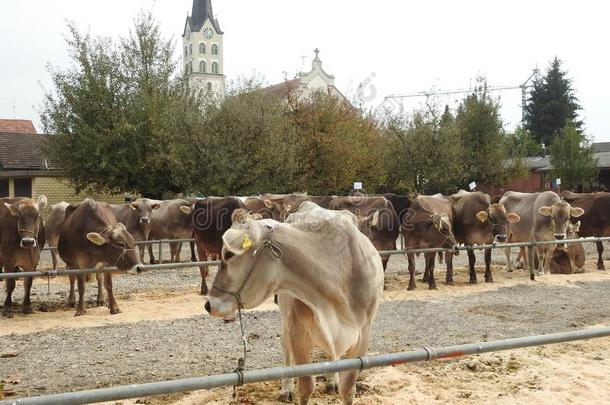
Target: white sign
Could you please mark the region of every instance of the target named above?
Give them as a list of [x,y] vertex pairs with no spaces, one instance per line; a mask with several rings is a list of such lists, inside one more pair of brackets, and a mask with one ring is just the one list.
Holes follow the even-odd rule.
[[557,186],[561,185],[561,178],[557,178],[556,180],[556,184]]
[[363,188],[363,183],[361,182],[354,182],[354,184],[353,189],[356,190],[362,190]]
[[476,184],[477,183],[473,181],[473,183],[472,181],[469,185],[469,187],[471,191],[475,190],[477,186]]

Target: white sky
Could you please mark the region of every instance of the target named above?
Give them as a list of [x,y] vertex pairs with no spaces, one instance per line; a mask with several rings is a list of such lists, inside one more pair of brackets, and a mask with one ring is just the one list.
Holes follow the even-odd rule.
[[[545,69],[556,54],[563,60],[584,109],[581,114],[588,132],[597,141],[610,141],[610,53],[608,49],[610,26],[607,21],[610,6],[600,1],[506,1],[501,3],[488,1],[307,0],[213,0],[214,11],[225,34],[225,73],[229,80],[241,75],[262,74],[269,83],[281,82],[286,74],[291,77],[299,70],[308,70],[314,48],[320,48],[325,70],[336,76],[336,85],[346,95],[354,94],[359,83],[371,77],[377,96],[369,103],[374,106],[382,102],[385,95],[396,93],[413,93],[433,88],[446,90],[468,88],[474,77],[483,73],[491,85],[519,85],[528,77],[535,66]],[[126,34],[139,10],[152,8],[165,34],[173,36],[179,45],[186,15],[191,10],[192,0],[0,0],[0,118],[13,118],[13,98],[16,118],[32,119],[40,131],[38,112],[42,96],[41,86],[51,86],[46,64],[63,67],[69,63],[64,39],[67,20],[73,20],[81,30],[114,37]],[[509,130],[520,120],[520,90],[501,92],[502,114]],[[408,109],[421,103],[423,99],[411,99],[405,105]],[[452,105],[460,95],[438,100]]]

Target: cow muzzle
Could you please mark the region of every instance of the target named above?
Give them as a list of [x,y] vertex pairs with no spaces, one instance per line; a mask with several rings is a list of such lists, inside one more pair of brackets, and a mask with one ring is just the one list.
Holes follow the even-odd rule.
[[566,238],[566,234],[564,233],[560,233],[558,234],[554,234],[555,239],[558,240],[564,240]]
[[496,239],[493,241],[503,243],[507,241],[507,235],[505,234],[498,234],[500,235],[496,235],[494,239]]
[[142,272],[142,268],[138,265],[134,265],[136,266],[133,266],[129,269],[127,271],[128,274],[135,275],[139,274]]
[[149,224],[150,222],[150,218],[148,217],[141,217],[140,219],[140,223],[143,224]]
[[20,247],[23,248],[34,248],[37,246],[37,242],[36,239],[28,237],[24,238],[23,237],[20,241]]

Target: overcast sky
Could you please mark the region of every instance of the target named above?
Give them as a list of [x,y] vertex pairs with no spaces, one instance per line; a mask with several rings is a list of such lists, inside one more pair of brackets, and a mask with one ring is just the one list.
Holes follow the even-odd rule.
[[[345,95],[355,95],[359,83],[365,82],[370,106],[379,105],[387,94],[412,93],[430,89],[447,90],[469,88],[476,75],[486,75],[490,86],[517,86],[526,80],[536,66],[545,70],[555,54],[563,60],[583,108],[582,114],[588,133],[598,141],[610,141],[610,96],[608,79],[610,70],[608,7],[605,2],[529,1],[492,2],[482,1],[310,0],[306,1],[280,0],[213,0],[214,11],[225,34],[225,74],[229,80],[241,76],[261,75],[270,83],[281,82],[286,75],[292,78],[297,71],[309,69],[314,47],[319,47],[326,72],[336,75],[336,85]],[[177,42],[178,57],[186,14],[191,11],[192,0],[114,0],[94,1],[72,0],[0,0],[0,118],[13,118],[13,104],[16,118],[32,119],[40,131],[38,112],[43,93],[40,86],[50,87],[46,64],[63,67],[69,63],[65,44],[66,20],[74,20],[80,29],[96,34],[115,37],[127,34],[134,18],[140,9],[152,9],[166,36],[173,36]],[[520,90],[501,92],[502,114],[508,130],[520,121]],[[462,95],[437,99],[453,106]],[[407,99],[405,106],[408,110],[425,100]]]

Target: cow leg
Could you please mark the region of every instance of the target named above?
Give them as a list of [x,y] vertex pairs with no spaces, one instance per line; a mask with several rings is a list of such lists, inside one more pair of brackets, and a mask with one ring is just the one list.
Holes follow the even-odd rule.
[[605,268],[602,256],[604,249],[603,244],[604,243],[600,241],[596,242],[596,243],[598,255],[597,269],[600,270],[605,270]]
[[28,277],[24,279],[24,296],[22,308],[22,312],[25,314],[32,314],[33,312],[32,306],[31,303],[31,298],[30,296],[33,279],[32,277]]
[[453,274],[453,253],[448,252],[445,254],[446,268],[446,285],[454,285]]
[[538,262],[536,268],[538,275],[544,275],[544,271],[545,265],[544,267],[545,257],[545,247],[543,246],[537,246],[536,249],[537,256]]
[[76,276],[78,284],[78,288],[79,300],[76,313],[75,312],[75,317],[81,316],[86,314],[86,311],[84,297],[86,285],[86,275],[80,274]]
[[52,262],[52,266],[53,270],[56,270],[57,268],[57,261],[58,263],[57,256],[58,254],[55,248],[52,248],[51,250]]
[[181,257],[182,243],[176,243],[175,248],[175,261],[173,262],[180,263],[181,261]]
[[197,257],[195,253],[195,245],[194,241],[190,241],[189,243],[191,252],[191,260],[192,262],[196,262],[197,261]]
[[148,246],[148,250],[149,254],[150,264],[156,264],[156,260],[153,252],[153,248],[152,244],[149,244]]
[[68,304],[71,307],[75,307],[76,303],[75,296],[75,286],[76,276],[74,275],[69,275],[70,289],[69,291]]
[[426,268],[426,272],[429,276],[429,282],[428,280],[430,290],[436,290],[437,288],[434,275],[434,270],[436,254],[434,253],[427,253],[423,256],[425,256]]
[[[306,331],[299,322],[293,325],[295,328],[291,329],[289,333],[290,345],[292,349],[293,357],[295,364],[306,364],[311,362],[311,351],[313,347],[312,343],[307,331]],[[298,377],[298,384],[299,402],[303,405],[307,404],[313,392],[315,384],[314,377],[310,376]]]
[[476,262],[476,258],[475,254],[473,250],[469,250],[467,251],[469,266],[469,283],[472,284],[478,284],[477,277],[475,266]]
[[511,248],[509,247],[504,249],[506,257],[507,271],[512,273],[513,269],[511,261]]
[[416,289],[415,274],[415,259],[413,254],[407,254],[408,264],[409,278],[409,282],[407,290],[412,290]]
[[103,273],[96,273],[97,289],[98,289],[97,294],[97,298],[96,302],[97,306],[104,306],[105,304],[104,300],[103,283],[103,279],[107,273],[101,274]]
[[491,269],[491,257],[492,253],[491,249],[486,249],[484,253],[485,269],[485,282],[488,283],[493,283],[493,279]]
[[[11,318],[13,317],[12,298],[12,294],[15,288],[16,279],[6,279],[6,297],[4,302],[3,315],[4,317]],[[10,267],[6,267],[7,269]]]
[[139,251],[140,260],[143,264],[144,262],[145,249],[145,245],[137,245],[137,247]]
[[[282,347],[284,354],[284,363],[286,367],[290,366],[294,364],[294,360],[292,356],[292,349],[290,343],[289,331],[287,327],[283,325],[281,337],[281,341]],[[281,392],[279,397],[279,401],[287,403],[293,401],[294,393],[294,378],[284,378],[282,381],[282,385]],[[284,324],[286,321],[285,319],[282,323]]]
[[113,315],[121,312],[116,301],[113,293],[112,274],[110,273],[104,273],[104,286],[106,290],[108,297],[110,313]]
[[[203,265],[199,267],[202,280],[200,292],[201,295],[208,295],[208,288],[206,283],[206,279],[208,274],[208,265]],[[197,244],[197,248],[199,259],[202,261],[208,261],[208,256],[206,251],[201,244]]]
[[[359,374],[359,370],[348,370],[340,373],[339,382],[339,393],[342,399],[344,405],[349,405],[353,404],[355,393],[355,387],[357,378]],[[362,356],[365,354],[368,348],[370,339],[370,325],[366,325],[363,329],[359,340],[356,345],[349,349],[346,355],[347,358],[354,358]],[[434,255],[432,259],[434,262]]]

